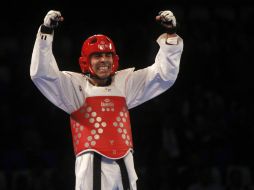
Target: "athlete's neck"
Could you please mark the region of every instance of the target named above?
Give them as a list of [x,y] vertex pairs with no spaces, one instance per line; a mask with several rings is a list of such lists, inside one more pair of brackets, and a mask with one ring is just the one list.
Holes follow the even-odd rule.
[[89,78],[89,82],[95,86],[109,86],[111,83],[111,77],[110,77],[103,79],[96,76],[92,76]]

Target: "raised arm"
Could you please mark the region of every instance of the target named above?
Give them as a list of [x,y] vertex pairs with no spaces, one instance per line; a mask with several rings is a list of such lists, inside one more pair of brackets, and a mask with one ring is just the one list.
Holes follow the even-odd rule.
[[36,39],[33,50],[30,68],[30,75],[33,81],[36,83],[36,79],[40,78],[54,80],[59,77],[59,70],[55,59],[52,51],[53,35],[54,30],[58,25],[58,20],[60,21],[62,17],[60,12],[51,10],[47,14],[44,19],[44,23],[40,26],[37,34]]
[[126,85],[126,91],[127,103],[130,109],[159,95],[169,89],[173,85],[177,78],[179,71],[180,62],[183,49],[183,39],[176,34],[176,21],[175,17],[171,11],[161,11],[156,18],[167,30],[167,32],[161,35],[157,40],[160,48],[156,56],[154,64],[146,68],[135,71],[129,75]]
[[69,97],[73,96],[69,93],[72,92],[72,86],[71,84],[72,82],[69,75],[66,73],[59,71],[55,58],[52,52],[52,46],[54,33],[54,29],[57,27],[59,22],[64,20],[60,12],[52,10],[47,13],[44,19],[43,23],[39,28],[33,50],[32,55],[30,69],[30,74],[31,78],[34,83],[44,96],[54,104],[58,107],[69,113],[74,110],[72,103],[70,103],[72,99]]

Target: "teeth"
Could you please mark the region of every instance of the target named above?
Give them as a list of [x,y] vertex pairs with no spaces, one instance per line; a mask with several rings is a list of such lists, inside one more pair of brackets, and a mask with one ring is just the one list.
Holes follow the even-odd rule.
[[100,67],[99,66],[99,70],[100,70],[104,71],[108,69],[108,67],[104,66]]

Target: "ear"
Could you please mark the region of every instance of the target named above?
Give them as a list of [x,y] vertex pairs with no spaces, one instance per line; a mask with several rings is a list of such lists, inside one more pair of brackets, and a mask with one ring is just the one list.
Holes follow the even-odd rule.
[[85,64],[85,58],[83,57],[79,57],[79,64]]
[[80,57],[79,60],[79,62],[82,72],[85,73],[88,71],[88,65],[85,57]]
[[119,64],[119,56],[117,55],[115,55],[113,59],[112,73],[112,74],[116,72],[118,68]]

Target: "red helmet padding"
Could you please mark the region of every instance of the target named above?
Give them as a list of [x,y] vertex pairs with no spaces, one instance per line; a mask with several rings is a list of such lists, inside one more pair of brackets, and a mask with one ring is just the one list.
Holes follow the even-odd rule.
[[119,62],[119,58],[117,54],[116,53],[115,47],[113,42],[110,38],[106,36],[101,34],[97,34],[90,37],[85,40],[82,47],[81,54],[80,59],[79,57],[79,62],[82,72],[85,73],[89,72],[90,73],[93,75],[95,75],[95,73],[92,68],[90,62],[90,58],[91,54],[96,53],[112,53],[113,57],[113,61],[112,70],[111,74],[114,74],[117,70],[119,65],[118,60]]

